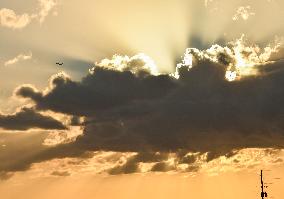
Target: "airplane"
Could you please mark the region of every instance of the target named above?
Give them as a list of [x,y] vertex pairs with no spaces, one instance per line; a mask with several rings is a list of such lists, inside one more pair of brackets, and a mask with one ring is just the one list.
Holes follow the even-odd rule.
[[62,63],[56,62],[57,65],[62,66],[63,65],[63,61]]
[[261,198],[263,199],[268,197],[267,191],[266,193],[264,190],[264,188],[267,188],[269,186],[264,186],[263,177],[263,172],[261,169]]

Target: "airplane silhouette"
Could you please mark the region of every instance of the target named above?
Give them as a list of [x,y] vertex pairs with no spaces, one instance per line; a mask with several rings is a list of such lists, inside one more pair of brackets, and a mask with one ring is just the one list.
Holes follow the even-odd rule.
[[56,64],[60,66],[63,65],[63,61],[62,63],[56,62]]

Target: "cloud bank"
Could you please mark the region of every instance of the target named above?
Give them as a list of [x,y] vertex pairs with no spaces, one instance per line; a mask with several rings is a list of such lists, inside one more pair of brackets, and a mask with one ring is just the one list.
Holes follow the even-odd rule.
[[[74,81],[64,72],[51,77],[48,88],[42,91],[37,90],[34,86],[25,85],[18,87],[15,92],[17,96],[30,99],[34,104],[34,108],[39,111],[51,111],[71,115],[76,118],[84,118],[84,121],[70,123],[83,126],[83,135],[79,136],[72,142],[49,148],[26,162],[24,168],[32,163],[57,158],[81,156],[88,151],[100,151],[133,152],[138,154],[127,161],[127,164],[119,165],[108,172],[115,174],[137,171],[137,162],[147,162],[148,158],[162,161],[154,161],[153,171],[167,171],[175,168],[172,163],[163,161],[163,154],[183,152],[180,159],[185,162],[196,162],[196,157],[186,155],[188,152],[206,154],[206,161],[213,160],[223,155],[231,156],[232,152],[246,148],[283,148],[284,112],[283,106],[284,96],[284,80],[283,61],[269,61],[272,53],[276,53],[278,48],[271,47],[261,50],[256,46],[245,46],[238,40],[233,44],[223,47],[215,45],[210,49],[203,51],[196,49],[187,50],[186,54],[190,59],[185,58],[182,63],[178,65],[175,74],[161,74],[154,72],[152,62],[141,55],[133,57],[115,56],[111,59],[106,59],[96,64],[81,81]],[[227,79],[228,70],[236,73],[237,78]],[[189,170],[196,170],[196,167],[190,167]],[[2,170],[10,170],[6,167]]]

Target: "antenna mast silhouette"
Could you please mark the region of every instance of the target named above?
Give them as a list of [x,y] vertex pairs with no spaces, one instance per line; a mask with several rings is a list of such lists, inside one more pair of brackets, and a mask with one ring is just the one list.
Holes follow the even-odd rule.
[[267,188],[267,186],[264,186],[263,177],[263,172],[261,169],[261,198],[264,199],[266,196],[266,199],[268,195],[267,192],[264,191],[264,188]]

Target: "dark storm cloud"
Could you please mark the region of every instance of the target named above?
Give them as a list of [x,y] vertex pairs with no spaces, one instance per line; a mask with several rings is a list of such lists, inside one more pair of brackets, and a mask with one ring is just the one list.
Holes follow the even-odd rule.
[[93,116],[99,112],[105,112],[106,110],[127,105],[136,100],[140,101],[159,98],[167,94],[175,85],[166,74],[156,77],[145,73],[142,77],[138,77],[129,71],[121,72],[100,68],[96,68],[94,72],[96,74],[87,76],[80,82],[75,82],[63,75],[53,77],[51,81],[52,89],[48,94],[44,95],[42,93],[38,92],[31,86],[24,86],[16,90],[16,94],[23,97],[28,97],[35,101],[38,109],[45,110],[53,110],[57,112],[67,113],[74,115]]
[[175,169],[175,167],[167,164],[168,163],[163,162],[159,162],[157,163],[152,167],[151,171],[161,172],[165,172],[170,171]]
[[[128,71],[117,71],[101,67],[96,67],[93,74],[89,74],[78,83],[63,75],[59,75],[52,78],[50,87],[48,92],[40,92],[29,86],[23,86],[17,89],[16,95],[32,99],[36,104],[36,108],[40,110],[49,110],[79,116],[85,116],[84,127],[84,135],[77,138],[75,142],[55,147],[38,155],[26,163],[38,162],[48,159],[82,155],[86,151],[98,150],[113,151],[129,151],[141,153],[146,152],[171,152],[190,151],[203,153],[208,152],[207,159],[209,161],[222,155],[231,156],[231,151],[251,147],[263,147],[284,148],[284,107],[284,79],[283,62],[277,62],[258,66],[261,75],[243,78],[239,81],[227,82],[224,77],[228,59],[221,54],[219,64],[204,60],[198,60],[196,66],[189,70],[185,66],[179,69],[180,78],[176,79],[168,75],[153,76],[149,72],[142,75],[136,75]],[[131,159],[124,165],[115,168],[109,173],[131,173],[137,171],[137,163],[146,161]],[[196,158],[184,155],[178,160],[182,163],[190,164],[194,162]],[[152,169],[157,171],[170,169],[161,161]]]
[[8,130],[20,130],[22,131],[27,130],[33,128],[50,129],[54,129],[63,130],[67,128],[59,121],[49,116],[45,116],[39,113],[35,112],[35,110],[30,108],[23,107],[20,111],[15,113],[16,114],[8,115],[0,115],[0,128],[2,128]]
[[140,172],[139,167],[139,163],[149,163],[160,162],[164,161],[168,159],[168,154],[164,153],[158,153],[160,152],[155,153],[151,152],[141,152],[129,158],[125,163],[126,164],[116,166],[109,170],[108,173],[112,175],[122,174],[126,174]]
[[122,165],[116,166],[108,171],[109,174],[114,175],[121,174],[125,174],[141,172],[139,168],[139,163],[154,163],[151,169],[150,170],[154,172],[165,172],[175,170],[177,169],[176,165],[179,164],[187,164],[187,169],[185,169],[185,171],[190,172],[194,172],[198,170],[198,166],[193,164],[197,158],[193,155],[189,155],[183,152],[186,152],[184,151],[179,151],[175,154],[178,156],[176,156],[174,164],[167,162],[168,159],[170,154],[166,153],[162,153],[156,152],[157,153],[149,152],[141,152],[136,155],[131,157]]
[[52,89],[46,94],[31,92],[31,88],[23,87],[18,90],[17,94],[34,100],[38,109],[45,110],[51,110],[70,114],[87,116],[85,127],[85,135],[77,139],[77,144],[88,149],[124,151],[138,151],[142,150],[165,151],[181,149],[186,149],[196,151],[207,151],[216,150],[221,152],[235,148],[277,146],[271,139],[265,140],[275,134],[282,135],[284,111],[282,105],[284,98],[284,90],[281,86],[284,82],[283,77],[284,73],[280,69],[283,63],[276,63],[262,67],[263,75],[256,77],[250,77],[239,81],[229,82],[224,79],[225,73],[225,66],[204,60],[188,71],[186,67],[180,69],[180,79],[178,80],[165,75],[155,76],[150,75],[138,77],[128,71],[120,72],[103,68],[96,68],[93,74],[88,75],[80,82],[75,82],[62,76],[58,76],[52,80]]

